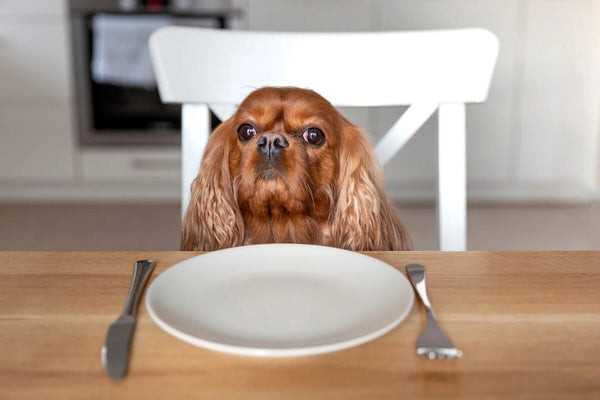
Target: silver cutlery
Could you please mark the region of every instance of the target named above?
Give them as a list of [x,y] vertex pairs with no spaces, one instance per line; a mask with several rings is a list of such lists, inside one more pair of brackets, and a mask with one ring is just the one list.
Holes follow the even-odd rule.
[[405,267],[409,277],[415,289],[422,301],[426,309],[427,321],[425,330],[417,342],[417,354],[431,359],[442,358],[457,358],[462,357],[462,351],[458,350],[453,343],[441,329],[437,322],[430,302],[427,295],[425,275],[425,266],[418,264],[410,264]]
[[134,266],[132,279],[124,308],[120,316],[110,326],[107,333],[104,345],[101,352],[101,360],[108,374],[112,379],[121,380],[125,375],[129,358],[129,351],[135,325],[135,321],[137,305],[146,282],[154,267],[155,263],[153,260],[140,260],[135,262]]

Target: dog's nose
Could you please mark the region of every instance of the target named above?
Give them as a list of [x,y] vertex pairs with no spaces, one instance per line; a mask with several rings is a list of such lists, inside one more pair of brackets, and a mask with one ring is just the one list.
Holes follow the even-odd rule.
[[271,157],[276,155],[280,153],[289,146],[288,141],[280,134],[268,132],[262,135],[259,139],[257,143],[259,153],[267,157]]

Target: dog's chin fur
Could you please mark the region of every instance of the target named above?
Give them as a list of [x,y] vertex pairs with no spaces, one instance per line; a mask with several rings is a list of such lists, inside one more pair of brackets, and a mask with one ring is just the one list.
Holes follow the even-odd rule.
[[268,167],[260,168],[257,172],[258,178],[259,176],[259,181],[256,183],[262,183],[261,180],[265,181],[269,181],[274,180],[281,178],[280,173],[276,168],[270,166]]
[[[382,170],[363,132],[347,120],[325,99],[313,91],[303,89],[265,87],[250,94],[242,103],[234,115],[215,130],[209,139],[199,173],[191,186],[191,199],[183,221],[182,250],[211,250],[248,244],[265,243],[308,243],[333,246],[353,250],[410,250],[409,237],[385,194]],[[258,150],[257,141],[265,133],[275,133],[284,137],[288,145],[274,156],[266,156]],[[319,128],[324,134],[324,143],[310,144],[303,139],[302,134],[309,127]],[[240,140],[238,131],[243,124],[249,124],[256,128],[256,137]]]

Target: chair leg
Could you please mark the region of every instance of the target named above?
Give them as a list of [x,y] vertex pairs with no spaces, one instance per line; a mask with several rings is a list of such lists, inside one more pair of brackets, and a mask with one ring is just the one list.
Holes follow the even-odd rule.
[[465,251],[467,247],[466,242],[466,142],[465,115],[465,105],[461,103],[452,103],[450,104],[441,104],[439,108],[438,171],[438,200],[437,207],[439,246],[441,251]]
[[182,138],[181,142],[182,156],[182,207],[181,212],[183,218],[189,202],[190,194],[190,187],[193,180],[197,175],[199,171],[200,164],[209,134],[210,128],[210,116],[208,106],[203,104],[184,104],[182,108]]

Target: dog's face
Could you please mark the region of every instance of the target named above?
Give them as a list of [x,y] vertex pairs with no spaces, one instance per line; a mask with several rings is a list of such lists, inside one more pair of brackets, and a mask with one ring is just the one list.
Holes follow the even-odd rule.
[[[280,217],[293,220],[312,219],[313,230],[327,234],[327,221],[332,203],[339,170],[339,146],[345,127],[350,124],[322,97],[311,91],[292,88],[264,88],[252,93],[241,105],[228,125],[229,134],[237,139],[229,157],[230,177],[237,185],[237,202],[248,222],[255,222],[269,216],[276,220]],[[305,229],[301,233],[310,236],[296,238],[307,243],[318,232],[309,232]]]
[[369,145],[365,134],[341,115],[326,99],[313,91],[296,88],[265,87],[250,94],[241,104],[235,114],[213,133],[208,143],[199,175],[192,186],[192,198],[184,222],[183,249],[211,249],[251,243],[286,242],[324,244],[356,250],[408,248],[408,240],[402,227],[388,201],[384,191],[381,169]]

